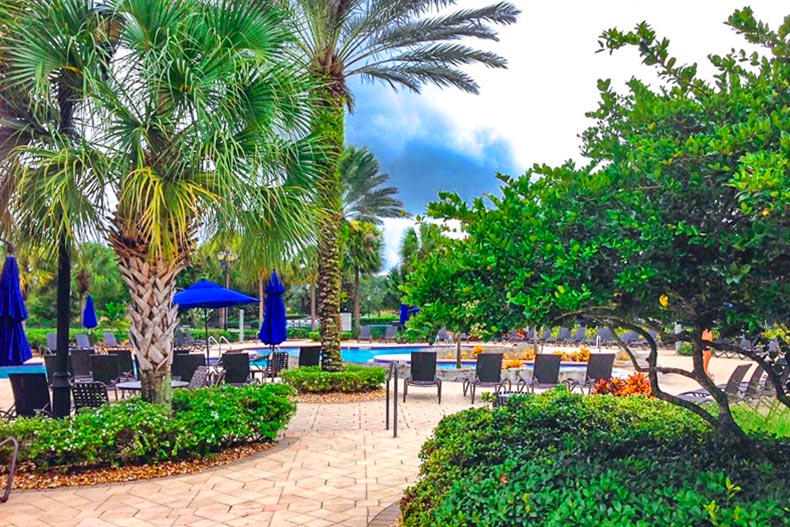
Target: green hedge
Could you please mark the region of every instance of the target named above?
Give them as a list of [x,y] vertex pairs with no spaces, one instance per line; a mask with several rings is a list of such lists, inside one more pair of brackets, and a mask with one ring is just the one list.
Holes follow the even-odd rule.
[[[320,331],[308,331],[308,337],[315,341],[320,341]],[[353,334],[350,332],[340,332],[340,340],[349,340],[353,339]]]
[[250,441],[271,441],[284,429],[296,408],[292,398],[295,393],[288,385],[268,383],[238,387],[224,386],[190,391],[174,390],[172,416],[166,407],[147,403],[136,397],[93,410],[84,410],[69,419],[27,418],[0,422],[0,441],[12,435],[20,441],[20,461],[31,463],[41,469],[53,467],[124,465],[160,462],[173,459],[183,459],[215,453],[227,447]]
[[447,526],[614,527],[683,527],[740,526],[787,527],[790,523],[790,441],[762,440],[773,461],[756,463],[744,459],[742,453],[727,445],[692,413],[664,402],[640,397],[579,396],[560,389],[543,395],[521,398],[504,407],[471,409],[442,419],[433,438],[423,445],[421,475],[418,483],[407,490],[401,504],[405,526],[443,527]]
[[317,366],[284,370],[281,374],[283,381],[302,393],[351,392],[361,392],[374,390],[378,388],[385,382],[387,372],[384,368],[353,366],[347,366],[340,372],[324,372]]
[[[32,328],[28,327],[24,329],[29,342],[32,348],[40,349],[42,346],[46,346],[46,333],[56,333],[56,328]],[[118,342],[128,341],[128,330],[119,328],[105,328],[102,327],[92,330],[92,343],[97,344],[103,343],[103,332],[109,332],[114,333]],[[75,334],[89,334],[88,330],[84,328],[70,328],[69,333],[70,341],[74,341]]]
[[364,316],[360,318],[360,325],[373,325],[392,324],[397,325],[399,322],[399,315],[393,314],[387,314],[389,315],[373,316]]

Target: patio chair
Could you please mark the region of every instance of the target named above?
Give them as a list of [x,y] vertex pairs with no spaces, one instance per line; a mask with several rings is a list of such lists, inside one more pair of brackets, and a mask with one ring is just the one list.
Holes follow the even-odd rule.
[[220,360],[224,374],[223,379],[224,383],[236,386],[241,386],[250,382],[253,380],[250,369],[250,364],[249,353],[243,352],[225,352]]
[[278,377],[281,371],[288,368],[289,357],[287,352],[283,351],[272,351],[269,356],[266,366],[261,370],[264,378],[270,378],[274,382],[275,378]]
[[[725,385],[717,384],[717,388],[722,389],[728,396],[737,397],[739,396],[743,379],[750,368],[752,364],[742,364],[737,366]],[[712,402],[711,393],[706,389],[699,389],[680,393],[676,396],[685,400],[699,403]]]
[[552,340],[552,330],[550,327],[543,330],[539,339],[540,344],[543,345],[547,343]]
[[115,356],[118,358],[120,374],[118,378],[122,381],[136,380],[134,362],[131,351],[126,349],[110,349],[106,354]]
[[382,339],[383,342],[390,342],[395,341],[397,334],[398,328],[395,326],[387,325]]
[[434,344],[443,343],[447,343],[451,341],[447,328],[441,328],[437,333],[436,338],[435,336]]
[[53,354],[47,354],[43,356],[46,373],[49,385],[50,383],[51,385],[56,369],[57,356]]
[[474,404],[476,387],[490,387],[494,388],[497,395],[506,384],[508,392],[512,389],[512,384],[510,380],[502,380],[502,363],[503,353],[499,352],[486,352],[478,354],[475,373],[473,378],[464,380],[462,386],[464,396],[466,396],[467,391],[471,391],[471,404]]
[[517,385],[517,392],[522,393],[526,390],[532,393],[537,389],[548,389],[557,386],[559,382],[559,374],[561,355],[550,353],[546,353],[536,355],[532,377],[529,382],[520,379]]
[[634,331],[630,330],[624,333],[620,336],[620,340],[627,346],[631,346],[637,342],[640,338],[638,334]]
[[75,412],[83,408],[97,408],[109,403],[107,387],[103,382],[82,382],[72,384],[72,393]]
[[595,341],[596,340],[595,344],[605,347],[607,347],[615,344],[615,340],[612,332],[610,328],[606,327],[603,327],[598,330]]
[[44,373],[9,373],[8,376],[12,389],[14,400],[13,406],[5,412],[1,412],[6,418],[23,417],[34,417],[38,415],[44,415],[51,416],[51,399],[46,376]]
[[92,381],[102,383],[109,388],[113,388],[115,391],[116,401],[118,398],[118,394],[116,386],[120,380],[121,374],[119,361],[117,355],[99,354],[90,354],[90,362],[92,374]]
[[442,383],[437,374],[437,353],[433,351],[411,351],[411,368],[410,375],[404,379],[403,392],[403,402],[406,402],[406,398],[409,386],[429,387],[436,386],[438,393],[438,403],[441,404],[441,395]]
[[586,343],[586,327],[580,326],[577,330],[573,337],[569,339],[572,344],[576,345],[580,345]]
[[357,338],[358,341],[365,341],[372,342],[371,326],[365,325],[360,327],[360,332]]
[[306,346],[300,348],[300,351],[298,361],[298,367],[302,367],[319,366],[321,359],[321,346]]
[[212,385],[211,373],[209,367],[202,364],[196,368],[186,388],[192,390],[206,387]]
[[57,347],[57,337],[56,333],[46,333],[46,342],[47,342],[45,351],[50,354],[55,354]]
[[113,332],[104,332],[103,335],[105,346],[110,349],[115,350],[126,350],[131,351],[133,346],[119,344],[115,335]]
[[763,386],[761,383],[765,375],[765,371],[762,366],[758,364],[747,383],[743,383],[740,387],[741,390],[745,399],[752,399],[760,396]]
[[613,353],[593,353],[590,356],[584,378],[580,381],[576,379],[572,379],[568,384],[572,392],[577,386],[582,394],[586,387],[588,395],[597,382],[602,379],[608,379],[612,377],[613,363],[616,355]]
[[77,345],[77,349],[82,350],[86,350],[92,353],[95,351],[95,347],[91,345],[88,336],[84,334],[78,334],[74,336]]
[[84,350],[74,349],[69,354],[69,359],[70,371],[75,382],[88,381],[93,380],[90,355],[92,353],[88,350]]
[[171,367],[171,374],[174,379],[177,377],[184,382],[190,382],[198,368],[205,365],[205,355],[198,353],[189,353],[187,354],[180,354],[174,355]]

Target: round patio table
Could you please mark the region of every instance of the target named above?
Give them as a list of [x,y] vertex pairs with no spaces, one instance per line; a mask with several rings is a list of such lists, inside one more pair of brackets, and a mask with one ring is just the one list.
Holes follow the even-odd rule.
[[[127,381],[116,384],[116,388],[120,390],[138,391],[141,390],[141,381]],[[184,381],[178,380],[171,380],[171,388],[181,388],[185,387],[189,385],[189,383]]]

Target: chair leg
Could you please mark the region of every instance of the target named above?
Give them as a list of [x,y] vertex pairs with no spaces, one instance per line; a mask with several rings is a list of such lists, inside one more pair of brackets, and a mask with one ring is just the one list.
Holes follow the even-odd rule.
[[442,386],[441,380],[439,380],[437,381],[438,393],[438,404],[441,404]]
[[408,388],[408,383],[407,379],[404,379],[403,384],[403,401],[405,404]]
[[464,379],[464,380],[462,383],[463,396],[465,397],[467,394],[468,388],[469,390],[470,383],[468,379]]
[[471,384],[471,404],[474,405],[475,397],[475,384]]

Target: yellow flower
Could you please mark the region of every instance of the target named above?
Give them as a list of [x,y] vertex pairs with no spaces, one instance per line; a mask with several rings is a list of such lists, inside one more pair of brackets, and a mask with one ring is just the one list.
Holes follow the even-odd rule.
[[770,213],[769,209],[767,208],[765,208],[762,212],[762,214],[764,217],[769,215]]
[[665,308],[668,307],[669,303],[669,297],[665,294],[664,294],[659,297],[659,302],[661,306]]

